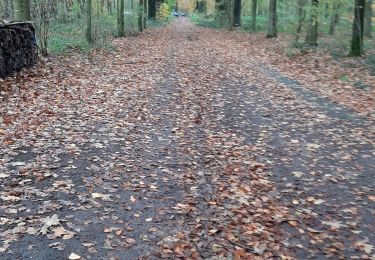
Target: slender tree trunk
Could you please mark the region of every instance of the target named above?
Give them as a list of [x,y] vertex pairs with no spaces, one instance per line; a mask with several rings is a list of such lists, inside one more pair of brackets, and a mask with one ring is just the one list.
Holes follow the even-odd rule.
[[[234,0],[234,11],[233,9],[234,15],[234,24],[232,25],[236,26],[240,26],[241,24],[241,0]],[[202,7],[203,5],[203,0],[202,2]]]
[[139,7],[138,14],[138,26],[139,32],[142,32],[143,30],[143,19],[144,9],[143,11],[144,5],[144,0],[139,0],[139,5],[138,9]]
[[277,0],[269,0],[269,16],[268,27],[267,38],[270,38],[277,37]]
[[372,4],[373,1],[372,0],[368,0],[366,1],[365,12],[365,26],[364,33],[366,37],[372,37],[372,19],[373,15]]
[[89,43],[91,43],[93,42],[92,33],[92,0],[86,0],[86,21],[87,25],[86,32],[86,38]]
[[118,37],[124,37],[125,35],[125,30],[124,25],[125,27],[124,14],[124,0],[117,0],[117,25]]
[[148,4],[148,0],[144,0],[143,16],[143,28],[146,29],[147,25],[147,11],[148,7],[147,9]]
[[257,31],[257,0],[252,0],[251,17],[252,21],[251,26],[252,31],[255,32]]
[[301,34],[302,30],[306,15],[305,6],[306,0],[298,0],[297,12],[298,14],[298,23],[296,33],[296,37],[295,41],[298,42]]
[[318,34],[318,19],[319,19],[318,15],[319,9],[318,11],[319,5],[319,1],[317,0],[312,0],[312,4],[310,18],[308,27],[308,31],[306,37],[306,44],[310,46],[317,46]]
[[227,0],[226,11],[228,24],[228,28],[231,32],[234,28],[233,26],[234,22],[234,0]]
[[367,0],[355,0],[354,16],[353,27],[353,31],[352,38],[350,55],[353,56],[362,56],[364,53],[363,46],[364,24],[364,17],[365,1]]
[[335,3],[332,8],[332,12],[330,24],[329,31],[329,35],[334,35],[336,30],[336,27],[338,23],[339,19],[339,5]]

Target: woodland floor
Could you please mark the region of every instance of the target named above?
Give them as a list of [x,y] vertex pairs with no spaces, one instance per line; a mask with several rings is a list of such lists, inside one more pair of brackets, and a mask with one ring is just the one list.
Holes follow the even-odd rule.
[[[373,109],[373,93],[348,88],[332,94],[328,88],[320,89],[313,77],[325,77],[328,82],[331,74],[325,70],[302,78],[301,67],[291,63],[285,69],[274,65],[282,57],[264,52],[270,41],[263,38],[264,44],[249,34],[197,28],[183,18],[165,28],[151,29],[137,36],[113,41],[117,51],[107,53],[96,52],[52,58],[31,71],[0,82],[4,86],[1,96],[0,149],[0,259],[105,259],[212,258],[240,259],[291,258],[375,259],[375,235],[374,122],[368,115]],[[363,79],[371,86],[371,78],[364,75]],[[288,68],[294,68],[296,81]]]

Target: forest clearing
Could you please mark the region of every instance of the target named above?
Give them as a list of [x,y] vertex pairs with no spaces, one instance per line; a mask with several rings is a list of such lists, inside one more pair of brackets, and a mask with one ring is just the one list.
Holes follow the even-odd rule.
[[[372,36],[361,37],[360,55],[353,55],[353,31],[345,35],[345,22],[339,22],[334,36],[320,32],[312,38],[301,28],[300,36],[282,29],[270,38],[271,31],[262,27],[262,4],[267,2],[267,8],[273,9],[271,1],[258,1],[259,25],[256,32],[246,32],[246,18],[236,19],[236,1],[228,1],[231,11],[227,18],[227,4],[222,13],[198,1],[186,5],[186,9],[173,11],[180,17],[171,18],[170,12],[177,3],[156,4],[154,18],[149,20],[150,3],[135,16],[135,28],[131,27],[130,17],[120,18],[120,31],[114,26],[116,33],[127,37],[102,36],[109,31],[92,29],[87,37],[86,23],[66,22],[65,32],[72,37],[75,29],[82,25],[80,42],[67,38],[57,44],[55,35],[65,23],[53,24],[43,50],[38,42],[38,62],[32,66],[9,74],[0,80],[0,259],[336,259],[375,259],[375,160],[374,137],[375,79],[371,59],[375,53]],[[142,4],[120,1],[114,7],[103,2],[104,13],[123,5],[131,14]],[[345,39],[346,49],[334,48],[335,36]],[[25,27],[12,26],[13,34],[30,32],[28,22]],[[100,15],[100,1],[93,1],[92,12]],[[37,21],[33,19],[37,41],[41,39]],[[283,17],[275,25],[283,27]],[[163,7],[169,18],[163,19]],[[242,9],[246,11],[246,3],[242,2]],[[94,28],[98,19],[91,21]],[[219,22],[230,21],[229,26]],[[336,1],[341,6],[346,1]],[[280,1],[281,6],[289,1]]]

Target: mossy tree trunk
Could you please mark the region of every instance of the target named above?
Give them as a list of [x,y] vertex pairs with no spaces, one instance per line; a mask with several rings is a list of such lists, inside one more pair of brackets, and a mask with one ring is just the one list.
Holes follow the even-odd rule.
[[267,38],[272,38],[277,37],[277,0],[269,0],[269,16],[268,27]]
[[93,42],[92,31],[92,0],[86,0],[86,38],[89,43],[91,43]]
[[125,35],[125,29],[124,12],[124,0],[117,0],[117,36],[120,37],[124,37]]
[[143,18],[144,12],[143,8],[144,10],[144,0],[139,0],[139,4],[138,9],[139,7],[138,14],[138,29],[141,33],[142,32],[144,27],[143,28],[143,23],[144,19]]
[[363,45],[364,27],[365,1],[367,0],[355,0],[353,28],[351,47],[350,55],[353,56],[361,56],[364,54]]
[[306,0],[298,0],[297,5],[298,21],[296,33],[296,37],[295,41],[298,42],[302,31],[303,25],[305,20],[306,14],[305,8]]
[[228,28],[231,32],[234,28],[234,1],[236,0],[228,0],[225,2],[227,2],[226,11],[228,24]]
[[305,41],[306,45],[312,46],[316,46],[318,45],[317,40],[318,42],[318,36],[319,16],[319,1],[317,0],[312,0],[311,5],[312,3],[311,9],[309,22],[308,26],[308,30]]
[[143,16],[143,28],[146,29],[147,25],[147,14],[148,4],[148,0],[144,0]]
[[364,33],[366,37],[372,37],[372,21],[373,13],[372,6],[373,2],[372,0],[368,0],[366,1],[365,12],[365,26]]
[[252,31],[255,32],[257,31],[257,0],[252,0],[251,17],[252,22],[251,25]]

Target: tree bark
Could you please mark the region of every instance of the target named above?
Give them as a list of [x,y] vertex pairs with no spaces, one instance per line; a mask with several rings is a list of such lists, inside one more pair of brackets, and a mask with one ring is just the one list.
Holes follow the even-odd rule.
[[156,17],[156,0],[149,0],[148,5],[148,18],[151,19],[155,19]]
[[269,16],[268,27],[267,38],[272,38],[277,37],[277,0],[269,0]]
[[124,14],[124,0],[117,0],[117,25],[118,37],[124,37],[125,35],[125,30],[124,25],[125,27]]
[[319,19],[318,15],[319,9],[318,11],[319,5],[319,0],[312,0],[312,5],[309,23],[308,27],[308,31],[306,37],[305,43],[310,46],[317,46],[318,34],[318,19]]
[[89,43],[91,43],[93,42],[92,33],[92,0],[86,0],[86,24],[87,22],[86,29],[86,38]]
[[364,17],[365,1],[367,0],[355,0],[354,16],[353,27],[353,31],[352,38],[350,55],[353,56],[362,56],[364,53],[363,46],[364,24]]
[[[233,9],[234,15],[234,24],[232,25],[236,26],[240,26],[241,24],[241,0],[234,0],[234,11]],[[203,4],[203,1],[202,2]]]
[[142,32],[143,30],[143,19],[144,9],[143,11],[144,5],[144,0],[139,0],[139,5],[138,9],[139,7],[138,14],[138,26],[139,32]]
[[148,0],[144,0],[143,16],[143,28],[146,29],[147,25],[147,12]]
[[373,1],[372,0],[368,0],[366,1],[365,12],[365,27],[364,32],[365,36],[371,38],[372,36],[372,20],[373,14],[372,5]]
[[253,32],[256,32],[257,30],[257,0],[252,0],[252,5],[251,12],[252,22],[251,27]]
[[233,29],[234,21],[234,0],[226,0],[226,12],[228,24],[228,28],[231,32],[234,28]]

